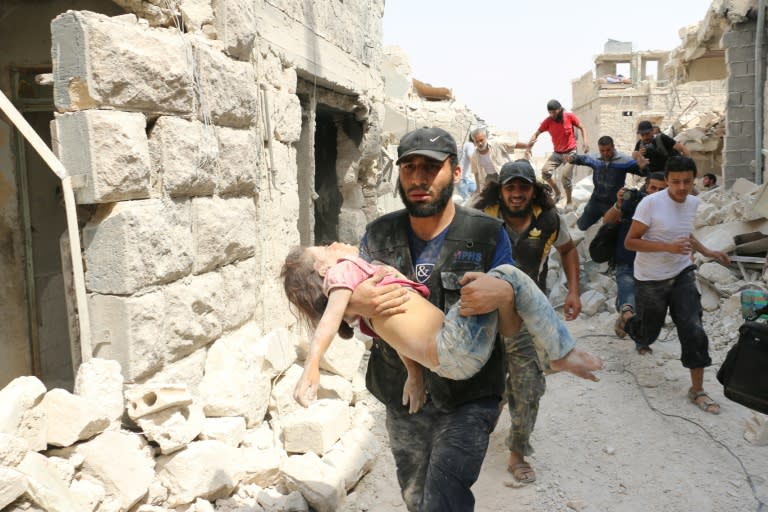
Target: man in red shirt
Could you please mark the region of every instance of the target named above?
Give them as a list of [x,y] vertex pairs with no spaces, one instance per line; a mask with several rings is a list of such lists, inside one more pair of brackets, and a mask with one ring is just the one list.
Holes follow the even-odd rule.
[[577,153],[577,143],[574,128],[580,130],[581,134],[582,149],[585,154],[589,149],[587,132],[576,115],[564,111],[559,101],[552,99],[547,104],[548,116],[541,124],[528,143],[526,150],[530,153],[539,135],[548,131],[553,143],[554,151],[545,163],[541,171],[542,177],[552,188],[556,195],[555,202],[559,201],[561,196],[559,187],[553,178],[554,170],[562,165],[563,167],[561,179],[566,198],[566,209],[572,208],[572,186],[573,164],[567,162],[566,157]]

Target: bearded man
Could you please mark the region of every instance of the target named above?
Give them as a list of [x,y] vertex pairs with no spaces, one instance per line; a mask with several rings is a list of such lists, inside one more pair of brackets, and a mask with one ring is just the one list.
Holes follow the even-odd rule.
[[[579,287],[579,257],[564,220],[558,213],[545,184],[537,181],[533,167],[526,159],[503,164],[499,174],[499,182],[487,184],[474,206],[491,216],[501,219],[512,243],[512,253],[518,267],[528,274],[546,294],[547,261],[552,247],[558,250],[567,279],[568,290],[564,307],[565,320],[576,319],[581,310]],[[545,381],[541,362],[529,332],[524,328],[514,337],[503,337],[507,372],[506,395],[511,418],[511,426],[506,442],[509,451],[508,470],[520,483],[533,483],[536,479],[536,473],[524,457],[533,453],[529,438],[535,425],[540,399],[545,390]]]

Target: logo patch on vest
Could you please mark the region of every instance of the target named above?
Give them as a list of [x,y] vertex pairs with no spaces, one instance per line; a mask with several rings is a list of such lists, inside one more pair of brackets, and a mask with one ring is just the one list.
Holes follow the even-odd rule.
[[470,262],[476,264],[480,264],[482,261],[482,255],[480,252],[470,251],[456,251],[454,257],[457,262]]
[[415,277],[417,282],[422,284],[426,282],[429,278],[432,272],[434,267],[434,263],[423,263],[415,265]]
[[528,238],[533,239],[538,239],[541,237],[542,233],[538,228],[534,228],[529,232],[528,237]]

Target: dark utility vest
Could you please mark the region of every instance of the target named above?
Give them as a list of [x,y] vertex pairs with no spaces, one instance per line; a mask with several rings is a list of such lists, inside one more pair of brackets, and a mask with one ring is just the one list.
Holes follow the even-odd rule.
[[[445,312],[460,298],[458,280],[468,271],[488,271],[495,254],[500,222],[477,211],[457,206],[456,214],[449,228],[431,276],[425,284],[430,290],[430,301]],[[504,372],[501,347],[498,337],[494,350],[488,362],[477,374],[466,380],[452,380],[443,378],[425,369],[426,386],[433,402],[440,409],[449,410],[464,403],[482,398],[494,397],[501,398],[504,388]],[[385,215],[367,226],[368,250],[372,260],[393,266],[409,278],[415,281],[414,268],[408,243],[409,218],[405,209]],[[366,377],[367,388],[379,400],[389,407],[401,407],[402,392],[406,377],[406,370],[396,352],[380,339],[373,339]]]
[[[548,270],[548,255],[559,235],[560,221],[556,208],[544,211],[538,206],[533,206],[532,219],[527,229],[518,236],[510,228],[505,225],[512,241],[513,255],[517,267],[521,269],[539,285],[540,289],[546,293],[546,282]],[[500,217],[498,204],[485,209],[485,213],[496,217]]]

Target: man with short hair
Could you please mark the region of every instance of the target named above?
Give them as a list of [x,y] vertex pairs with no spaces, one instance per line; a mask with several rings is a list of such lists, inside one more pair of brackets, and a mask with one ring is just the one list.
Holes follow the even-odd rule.
[[[387,214],[370,223],[361,242],[361,257],[393,266],[407,277],[429,287],[431,302],[445,311],[461,300],[461,314],[467,316],[488,313],[511,304],[515,295],[509,283],[485,273],[500,264],[513,263],[509,238],[500,221],[475,210],[456,205],[451,199],[454,185],[460,178],[456,144],[452,136],[440,128],[421,128],[404,135],[398,147],[399,192],[406,209]],[[423,408],[411,415],[407,406],[415,391],[415,386],[406,387],[406,369],[398,354],[382,340],[374,338],[366,375],[366,385],[370,392],[386,406],[386,426],[403,499],[410,512],[473,511],[475,499],[470,488],[478,477],[492,431],[500,413],[499,405],[504,389],[503,356],[498,340],[490,358],[477,374],[465,380],[450,380],[424,369],[424,383],[429,394]],[[397,285],[377,286],[383,275],[377,275],[357,285],[352,295],[349,307],[351,312],[366,318],[400,312],[408,293]],[[601,367],[600,360],[575,348],[553,361],[553,369],[561,368],[593,380],[598,380],[591,372]]]
[[[623,322],[622,317],[625,312],[635,312],[635,292],[634,269],[635,252],[627,250],[624,246],[624,241],[631,225],[633,216],[638,205],[643,198],[665,189],[666,185],[664,174],[656,172],[649,175],[641,190],[622,188],[617,194],[617,200],[613,207],[608,209],[603,218],[603,224],[619,224],[613,261],[615,266],[615,278],[617,286],[617,294],[615,306],[618,314],[615,324],[615,332],[618,337],[622,338],[626,337],[626,333],[621,327]],[[651,348],[645,345],[636,344],[636,349],[640,355],[651,353]]]
[[492,143],[488,141],[489,133],[487,127],[481,126],[471,131],[471,139],[475,146],[475,150],[470,159],[472,171],[479,191],[489,181],[498,181],[498,172],[502,165],[511,159],[506,149],[525,149],[527,145],[517,141],[513,147],[507,148],[498,143]]
[[553,177],[553,173],[558,167],[562,166],[561,180],[566,197],[566,209],[572,209],[572,187],[573,165],[567,161],[566,157],[577,153],[577,143],[574,129],[578,129],[581,133],[582,150],[586,154],[589,150],[588,136],[587,132],[576,115],[565,111],[559,101],[552,99],[547,104],[548,116],[540,125],[527,144],[527,151],[530,153],[540,134],[546,132],[550,134],[554,150],[545,163],[541,171],[542,177],[552,188],[555,194],[555,202],[557,203],[561,196],[559,187]]
[[[554,247],[560,255],[569,287],[564,307],[565,320],[576,319],[581,310],[579,287],[579,256],[564,219],[559,214],[544,184],[537,181],[534,170],[526,159],[503,164],[498,183],[489,183],[481,193],[475,207],[494,217],[501,219],[512,242],[513,252],[518,267],[531,277],[545,294],[550,250]],[[507,375],[506,394],[512,424],[505,442],[510,452],[508,460],[508,470],[519,483],[533,483],[537,475],[525,457],[533,453],[530,437],[535,426],[540,400],[547,388],[541,365],[532,337],[524,326],[517,335],[503,338],[505,350]]]
[[639,163],[625,155],[616,151],[613,139],[608,135],[598,138],[598,154],[588,155],[568,155],[567,160],[576,164],[588,166],[593,170],[592,178],[594,186],[593,191],[581,215],[577,221],[577,226],[580,230],[585,231],[599,220],[610,208],[614,204],[617,192],[625,185],[627,173],[643,176],[647,174],[644,168],[647,162],[643,158]]
[[636,286],[636,313],[624,312],[618,327],[625,331],[637,344],[649,346],[658,338],[668,310],[676,327],[681,346],[681,363],[690,370],[691,386],[688,391],[688,400],[707,413],[718,414],[721,408],[703,389],[704,368],[712,364],[708,351],[708,339],[702,324],[702,310],[700,296],[696,286],[695,267],[692,262],[692,251],[696,251],[725,265],[730,261],[725,253],[708,249],[693,236],[695,214],[701,199],[691,194],[697,171],[695,162],[687,157],[677,156],[669,158],[665,171],[666,191],[648,196],[639,203],[625,241],[626,249],[637,252],[634,265],[634,274]]
[[703,176],[702,181],[702,187],[704,191],[712,190],[718,187],[716,174],[708,173]]
[[664,172],[666,162],[670,157],[682,155],[690,158],[690,151],[681,143],[669,136],[663,133],[654,134],[653,124],[649,121],[641,121],[638,125],[637,131],[639,139],[636,143],[632,156],[633,160],[640,161],[640,156],[649,159],[648,172]]

